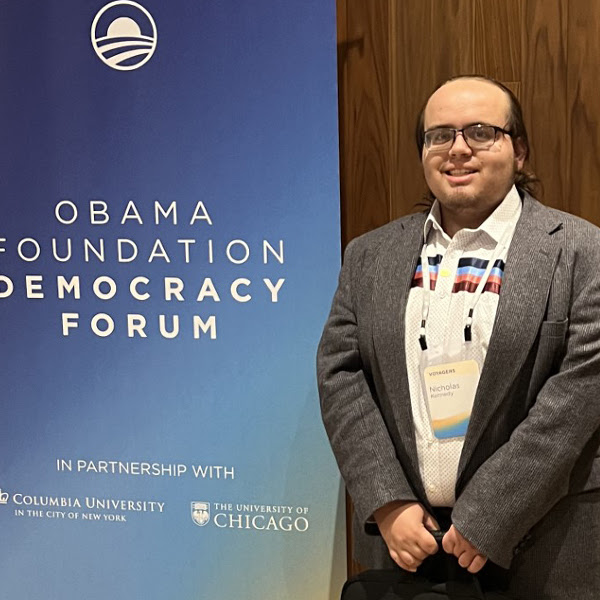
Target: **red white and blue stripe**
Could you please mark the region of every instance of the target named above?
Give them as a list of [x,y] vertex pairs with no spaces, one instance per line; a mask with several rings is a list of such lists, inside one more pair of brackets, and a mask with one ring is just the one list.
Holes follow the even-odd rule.
[[[452,293],[463,291],[470,293],[474,293],[482,277],[485,273],[489,261],[475,257],[464,257],[459,260],[452,289]],[[487,281],[484,286],[483,292],[491,292],[499,295],[505,266],[505,262],[499,258],[494,264]],[[443,256],[439,254],[432,257],[428,257],[430,285],[431,292],[435,290],[436,284],[439,274],[439,266],[442,260]],[[413,279],[411,287],[423,287],[423,274],[422,270],[421,259],[419,258],[416,270]]]

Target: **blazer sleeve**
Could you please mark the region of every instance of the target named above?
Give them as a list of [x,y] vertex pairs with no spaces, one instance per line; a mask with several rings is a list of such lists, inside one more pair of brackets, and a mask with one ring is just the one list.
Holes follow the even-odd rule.
[[317,357],[317,371],[322,417],[339,467],[355,506],[357,517],[364,523],[376,509],[394,500],[414,501],[416,497],[403,472],[381,412],[369,363],[365,356],[369,350],[361,347],[359,331],[366,316],[360,309],[356,288],[367,279],[364,270],[369,268],[369,261],[365,258],[366,250],[359,237],[347,247],[337,289],[319,346]]
[[567,239],[566,254],[571,256],[572,280],[570,307],[566,336],[566,350],[557,370],[542,386],[527,416],[515,429],[507,442],[503,445],[480,466],[457,500],[452,515],[453,522],[459,531],[484,554],[502,567],[509,568],[515,548],[533,526],[541,520],[562,497],[569,493],[569,485],[579,458],[598,433],[600,426],[600,289],[600,230],[590,225],[570,222],[567,227],[575,229]]

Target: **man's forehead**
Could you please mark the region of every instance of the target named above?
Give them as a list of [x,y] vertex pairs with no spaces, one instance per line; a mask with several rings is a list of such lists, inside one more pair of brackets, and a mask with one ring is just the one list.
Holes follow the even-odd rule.
[[424,120],[425,129],[438,126],[463,126],[477,122],[486,122],[500,126],[504,126],[508,117],[510,106],[508,95],[500,88],[491,82],[479,79],[465,78],[451,81],[443,85],[430,96],[425,109]]

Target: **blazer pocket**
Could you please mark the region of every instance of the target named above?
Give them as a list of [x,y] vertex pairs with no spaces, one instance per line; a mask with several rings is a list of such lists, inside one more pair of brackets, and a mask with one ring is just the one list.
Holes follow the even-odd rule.
[[565,341],[569,323],[568,319],[557,321],[544,321],[541,325],[538,336],[538,343],[535,360],[530,377],[529,397],[535,399],[541,387],[548,378],[551,375],[556,371],[564,354],[565,348]]
[[568,329],[569,319],[568,318],[558,321],[546,321],[542,322],[540,330],[540,341],[544,338],[565,338],[566,333]]

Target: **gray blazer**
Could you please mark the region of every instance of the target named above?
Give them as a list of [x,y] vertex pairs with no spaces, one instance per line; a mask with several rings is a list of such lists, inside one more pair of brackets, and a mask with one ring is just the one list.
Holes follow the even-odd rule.
[[[572,598],[598,600],[600,592],[600,230],[584,220],[543,206],[526,194],[522,212],[508,254],[495,322],[459,464],[452,520],[457,529],[493,562],[510,570],[511,590],[516,597],[535,600]],[[355,505],[357,517],[362,523],[379,507],[393,500],[418,500],[431,512],[419,473],[405,360],[404,319],[407,299],[422,243],[425,213],[402,218],[352,241],[346,252],[338,287],[318,351],[318,376],[323,420],[342,474]]]

